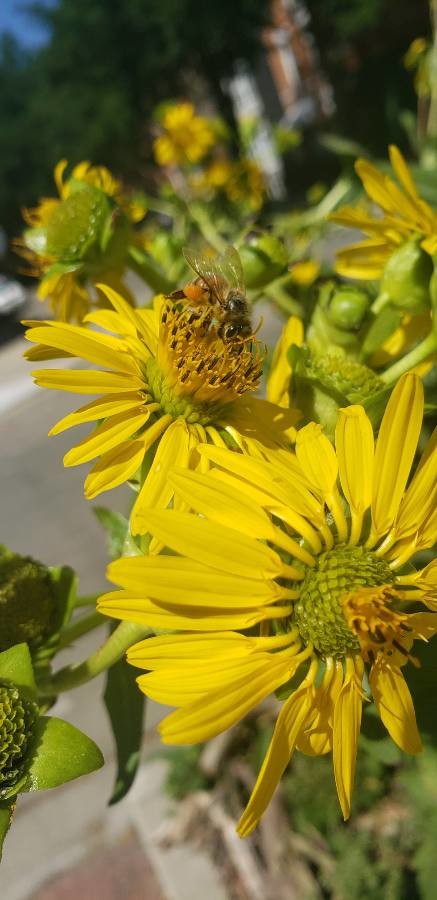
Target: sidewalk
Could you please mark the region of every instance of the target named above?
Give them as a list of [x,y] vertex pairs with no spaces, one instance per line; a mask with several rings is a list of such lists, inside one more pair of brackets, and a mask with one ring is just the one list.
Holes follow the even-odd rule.
[[[51,712],[67,719],[90,735],[103,750],[106,762],[104,769],[55,790],[19,797],[13,826],[6,839],[0,874],[0,900],[196,900],[229,900],[215,869],[204,855],[190,845],[163,850],[153,836],[172,808],[162,789],[166,763],[154,759],[143,764],[132,792],[117,806],[107,807],[114,776],[113,743],[101,697],[102,678],[62,696]],[[47,432],[56,421],[78,405],[77,397],[34,387],[30,374],[31,366],[21,358],[26,343],[21,337],[0,348],[0,487],[2,503],[0,542],[51,565],[71,564],[79,574],[81,594],[105,589],[104,574],[107,562],[104,534],[83,494],[84,467],[64,469],[61,458],[72,443],[71,432],[48,439]],[[152,730],[165,710],[149,703],[144,747],[146,755],[159,746]],[[97,498],[99,504],[125,511],[127,491],[122,488]],[[83,659],[101,639],[102,631],[78,643]],[[59,659],[60,666],[72,660],[66,650]],[[76,429],[75,441],[85,434],[85,429]]]

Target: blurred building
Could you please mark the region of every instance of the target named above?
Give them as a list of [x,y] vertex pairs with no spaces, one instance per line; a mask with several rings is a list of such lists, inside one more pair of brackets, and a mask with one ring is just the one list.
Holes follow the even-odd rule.
[[264,30],[262,38],[265,49],[253,69],[243,62],[237,65],[234,77],[229,81],[227,88],[232,100],[235,116],[240,125],[241,132],[250,134],[247,151],[263,169],[271,199],[280,200],[286,198],[286,191],[283,161],[278,152],[274,137],[274,127],[279,126],[284,130],[303,130],[331,116],[334,110],[332,89],[322,72],[316,47],[309,29],[311,16],[302,0],[271,0],[271,24]]

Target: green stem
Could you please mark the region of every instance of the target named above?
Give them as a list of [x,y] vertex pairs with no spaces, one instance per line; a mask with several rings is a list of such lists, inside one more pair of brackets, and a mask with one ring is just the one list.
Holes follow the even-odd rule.
[[376,298],[373,303],[371,307],[371,312],[376,315],[389,303],[391,299],[388,293],[383,291]]
[[130,245],[129,250],[129,266],[134,271],[147,283],[152,290],[161,293],[170,293],[174,288],[173,283],[168,279],[154,260],[136,247]]
[[289,316],[293,315],[301,317],[302,311],[300,304],[292,298],[280,283],[271,282],[271,284],[265,287],[261,293],[270,299]]
[[228,245],[226,241],[218,232],[210,219],[206,209],[201,205],[194,203],[190,203],[188,210],[190,216],[192,220],[198,228],[205,240],[219,253],[223,253]]
[[78,617],[63,630],[60,636],[59,649],[65,648],[83,635],[94,629],[108,623],[107,619],[99,613],[94,610],[86,615]]
[[395,382],[400,376],[428,358],[430,356],[437,351],[437,337],[432,331],[423,341],[407,354],[395,363],[380,376],[385,383],[390,384]]
[[50,696],[75,688],[91,680],[109,668],[121,659],[131,645],[152,633],[149,627],[128,622],[122,622],[115,629],[104,644],[100,647],[84,662],[66,667],[60,670],[50,679],[40,686],[40,690],[43,695]]

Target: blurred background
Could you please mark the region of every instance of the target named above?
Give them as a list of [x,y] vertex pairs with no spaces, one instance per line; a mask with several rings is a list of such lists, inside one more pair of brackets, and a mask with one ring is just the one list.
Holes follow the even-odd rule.
[[[162,175],[153,149],[162,110],[169,101],[190,101],[201,114],[221,120],[229,156],[241,157],[241,148],[261,168],[266,189],[263,217],[318,203],[342,177],[354,186],[353,162],[358,154],[385,159],[388,143],[396,143],[410,159],[421,153],[429,191],[437,191],[433,147],[422,142],[429,101],[419,63],[431,42],[430,8],[426,0],[404,3],[392,0],[226,0],[214,3],[202,0],[2,0],[0,7],[0,401],[2,514],[0,541],[53,565],[69,563],[79,572],[83,594],[103,588],[106,557],[104,537],[82,494],[82,470],[62,469],[63,437],[47,441],[50,426],[72,408],[68,400],[34,388],[22,357],[21,316],[45,316],[10,242],[23,229],[22,209],[54,193],[53,168],[60,158],[108,166],[127,188],[157,196]],[[341,820],[327,760],[299,757],[290,769],[256,837],[243,844],[234,835],[232,824],[268,742],[273,714],[267,706],[260,719],[206,748],[188,748],[157,759],[157,743],[151,732],[162,711],[154,708],[148,718],[144,763],[132,794],[117,807],[105,810],[113,773],[111,736],[98,700],[100,685],[63,697],[58,708],[102,745],[110,765],[96,776],[20,804],[16,825],[8,838],[0,878],[0,895],[8,900],[142,900],[314,900],[402,900],[435,898],[435,847],[437,839],[437,756],[431,749],[419,762],[403,761],[388,740],[376,741],[360,761],[353,818],[346,826]],[[127,496],[120,490],[115,505],[124,512]],[[423,39],[416,56],[410,50],[416,39]],[[330,253],[330,237],[325,235],[323,253]]]

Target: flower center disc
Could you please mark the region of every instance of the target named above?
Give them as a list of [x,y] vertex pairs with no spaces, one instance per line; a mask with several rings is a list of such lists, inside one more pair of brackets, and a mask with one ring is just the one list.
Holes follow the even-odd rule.
[[308,568],[300,587],[300,597],[294,608],[294,618],[303,639],[307,644],[311,643],[316,651],[323,657],[343,657],[348,653],[360,652],[360,646],[357,636],[349,628],[344,614],[341,602],[342,597],[357,588],[363,586],[367,587],[393,583],[394,577],[387,563],[362,547],[338,547],[318,555],[314,568]]

